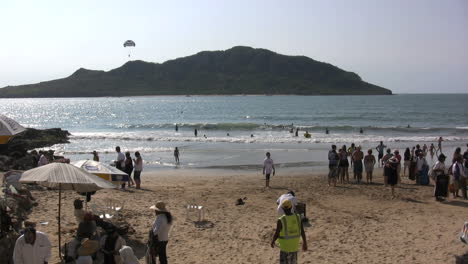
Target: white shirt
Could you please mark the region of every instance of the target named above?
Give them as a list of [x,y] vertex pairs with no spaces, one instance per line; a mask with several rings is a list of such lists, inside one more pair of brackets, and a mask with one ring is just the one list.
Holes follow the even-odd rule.
[[282,202],[285,200],[290,200],[293,206],[292,207],[292,213],[296,212],[295,211],[295,208],[298,202],[297,201],[296,197],[289,193],[288,193],[280,196],[277,201],[278,206],[277,211],[278,211],[278,215],[281,216],[284,214],[285,214],[283,209],[281,206]]
[[452,169],[452,174],[455,175],[456,173],[456,166],[458,166],[461,178],[462,177],[467,177],[468,175],[465,175],[464,170],[463,164],[459,162],[457,162],[453,164]]
[[14,252],[13,256],[15,264],[43,264],[44,262],[48,262],[51,255],[51,245],[47,235],[41,232],[36,231],[36,239],[33,245],[27,244],[23,234],[18,238],[15,245]]
[[47,165],[49,162],[46,156],[42,154],[39,159],[38,163],[38,167],[39,166]]
[[171,225],[168,222],[167,218],[165,214],[159,214],[156,219],[154,223],[152,228],[153,230],[153,234],[158,236],[158,240],[161,241],[168,241],[168,236]]
[[441,175],[445,173],[445,169],[445,164],[439,161],[437,161],[433,168],[433,171],[438,170],[443,170],[444,172],[440,172],[440,171],[435,172],[435,175]]
[[270,158],[265,158],[264,163],[265,174],[271,174],[273,166],[274,166],[273,160]]
[[143,160],[141,159],[136,159],[135,165],[134,168],[135,171],[140,171],[140,173],[143,169]]
[[125,168],[125,156],[122,152],[118,152],[117,159],[117,161],[120,161],[121,167],[124,168]]
[[418,157],[416,166],[418,171],[421,171],[423,166],[424,165],[428,166],[427,162],[425,158],[422,158]]

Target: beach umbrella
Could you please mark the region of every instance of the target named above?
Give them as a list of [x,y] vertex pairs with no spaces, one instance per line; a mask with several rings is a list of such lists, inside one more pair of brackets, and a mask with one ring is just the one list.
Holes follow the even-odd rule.
[[51,188],[58,188],[59,192],[58,215],[59,252],[60,259],[63,259],[60,253],[61,239],[61,194],[62,190],[72,190],[80,192],[91,192],[103,189],[108,189],[115,188],[115,185],[103,179],[74,166],[70,164],[60,163],[52,163],[29,170],[24,172],[18,182],[25,183],[36,183],[43,186]]
[[0,114],[0,144],[6,144],[13,136],[22,132],[26,129],[18,123],[12,119],[11,119],[4,115]]
[[108,181],[118,184],[123,182],[127,182],[129,179],[128,174],[116,168],[106,164],[99,162],[91,160],[81,160],[73,163],[73,165],[99,177]]

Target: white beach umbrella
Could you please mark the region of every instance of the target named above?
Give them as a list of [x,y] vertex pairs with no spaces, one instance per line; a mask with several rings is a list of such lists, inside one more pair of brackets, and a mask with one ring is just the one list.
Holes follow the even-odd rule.
[[74,190],[80,192],[92,192],[101,189],[106,189],[115,188],[116,186],[109,182],[99,177],[85,171],[70,164],[60,163],[51,163],[46,165],[26,171],[22,175],[19,182],[24,183],[36,183],[46,187],[55,188],[59,188],[58,219],[59,249],[59,255],[61,259],[62,257],[60,253],[61,239],[61,227],[60,223],[61,213],[61,190]]
[[116,168],[106,164],[99,162],[91,160],[81,160],[72,164],[75,166],[106,180],[115,183],[128,182],[128,174]]
[[6,144],[13,136],[22,132],[26,129],[18,123],[12,119],[11,119],[4,115],[0,114],[0,144]]

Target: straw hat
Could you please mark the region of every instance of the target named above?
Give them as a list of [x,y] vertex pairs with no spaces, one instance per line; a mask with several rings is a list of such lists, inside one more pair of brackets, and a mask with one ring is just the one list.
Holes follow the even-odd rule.
[[282,208],[284,209],[288,209],[292,208],[292,204],[290,200],[284,200],[281,205]]
[[160,212],[167,212],[166,206],[164,202],[162,201],[157,201],[155,205],[151,206],[150,209]]
[[84,239],[77,251],[79,257],[80,256],[88,256],[92,255],[98,251],[99,247],[99,242],[95,240],[85,239]]

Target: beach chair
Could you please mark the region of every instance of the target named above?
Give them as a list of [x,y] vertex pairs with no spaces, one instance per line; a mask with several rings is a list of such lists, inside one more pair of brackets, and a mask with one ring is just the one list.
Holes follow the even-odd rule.
[[106,206],[99,205],[94,203],[90,205],[91,210],[93,213],[93,214],[97,215],[102,219],[110,219],[114,217],[115,213],[114,211],[110,211]]
[[205,207],[201,205],[196,205],[190,204],[186,206],[186,218],[189,219],[189,214],[192,212],[196,212],[198,215],[198,222],[200,222],[204,220],[205,212]]

